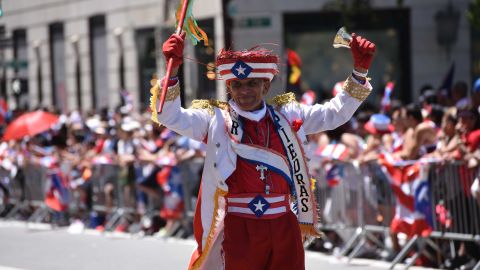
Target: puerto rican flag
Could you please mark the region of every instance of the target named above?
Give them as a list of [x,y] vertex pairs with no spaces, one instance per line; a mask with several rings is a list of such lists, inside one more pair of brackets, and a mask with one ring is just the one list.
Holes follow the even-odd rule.
[[392,232],[397,233],[402,232],[409,236],[420,235],[424,237],[428,236],[431,232],[433,223],[431,199],[428,178],[429,165],[427,163],[417,162],[412,165],[400,166],[396,166],[384,157],[380,157],[380,164],[382,164],[385,174],[390,183],[391,187],[396,198],[395,216],[390,225]]
[[45,199],[45,204],[52,209],[56,211],[63,211],[68,208],[69,196],[66,180],[62,173],[58,169],[54,169],[49,172],[50,181],[50,185],[47,190],[47,193]]
[[331,187],[333,187],[339,184],[343,178],[344,174],[344,165],[342,164],[327,162],[324,166],[324,167],[326,171],[326,176],[327,184]]
[[344,161],[348,158],[349,154],[349,149],[343,144],[334,142],[322,147],[317,148],[316,155],[324,159],[331,160],[335,160]]
[[183,184],[180,170],[176,167],[172,166],[165,166],[157,173],[156,178],[157,182],[160,186],[164,192],[163,203],[163,207],[160,212],[160,216],[165,219],[175,219],[179,218],[182,214],[184,209],[183,192]]
[[260,78],[267,78],[271,81],[276,73],[277,75],[277,64],[272,62],[272,60],[265,56],[265,59],[257,59],[250,61],[235,60],[227,61],[218,65],[218,71],[220,74],[221,78],[227,81],[233,79]]
[[388,82],[386,85],[383,97],[382,96],[381,104],[382,112],[385,113],[389,111],[391,106],[391,95],[393,91],[394,87],[394,82]]
[[96,165],[105,164],[113,164],[113,160],[111,156],[106,154],[98,156],[97,156],[92,159],[92,163]]
[[325,146],[319,147],[316,152],[316,155],[322,158],[322,164],[323,168],[326,173],[325,175],[327,183],[331,188],[339,184],[343,178],[344,165],[336,161],[344,161],[348,158],[349,154],[349,149],[344,144],[340,143],[333,142]]

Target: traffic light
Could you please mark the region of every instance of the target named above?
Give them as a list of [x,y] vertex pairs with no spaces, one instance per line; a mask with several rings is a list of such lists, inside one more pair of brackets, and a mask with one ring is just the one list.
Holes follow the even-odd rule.
[[3,9],[2,4],[2,0],[0,0],[0,17],[4,16],[3,15]]

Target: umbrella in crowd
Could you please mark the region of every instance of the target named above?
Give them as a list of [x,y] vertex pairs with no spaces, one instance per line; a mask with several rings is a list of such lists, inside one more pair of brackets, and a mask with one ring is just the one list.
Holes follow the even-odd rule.
[[58,116],[47,112],[41,111],[36,111],[32,112],[26,113],[16,119],[8,125],[4,134],[3,140],[13,140],[20,139],[26,136],[33,136],[43,132],[49,129],[58,122]]

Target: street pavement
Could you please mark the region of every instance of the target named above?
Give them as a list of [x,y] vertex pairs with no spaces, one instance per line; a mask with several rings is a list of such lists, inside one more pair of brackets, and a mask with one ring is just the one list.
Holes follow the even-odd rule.
[[[151,269],[186,269],[191,252],[195,245],[193,240],[183,240],[171,238],[147,237],[134,236],[122,233],[102,233],[92,230],[85,230],[80,233],[70,233],[67,228],[52,228],[47,224],[27,224],[22,222],[8,221],[0,221],[0,270],[80,270],[113,269],[117,270],[138,269],[146,270]],[[347,270],[345,269],[366,270],[388,269],[388,264],[376,261],[358,259],[349,264],[342,260],[315,252],[306,252],[306,270],[324,269]]]

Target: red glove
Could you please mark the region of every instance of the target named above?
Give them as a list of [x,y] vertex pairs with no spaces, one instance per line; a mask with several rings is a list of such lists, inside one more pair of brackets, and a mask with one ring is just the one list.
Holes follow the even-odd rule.
[[172,58],[173,62],[172,67],[174,68],[178,67],[182,64],[183,60],[183,55],[184,41],[186,33],[182,31],[181,35],[173,34],[170,36],[168,40],[163,43],[163,45],[162,50],[168,64],[169,59]]
[[363,69],[368,70],[371,64],[376,48],[375,44],[360,36],[358,36],[354,33],[352,33],[352,41],[350,42],[350,46],[352,54],[354,61],[354,67]]

